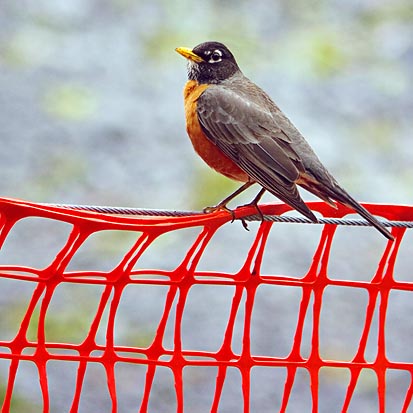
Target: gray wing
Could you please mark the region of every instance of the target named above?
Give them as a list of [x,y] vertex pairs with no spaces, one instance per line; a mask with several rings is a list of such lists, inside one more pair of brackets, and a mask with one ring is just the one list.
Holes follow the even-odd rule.
[[293,149],[291,140],[287,134],[280,128],[270,110],[266,111],[255,103],[232,90],[224,87],[210,86],[199,98],[197,104],[198,119],[205,134],[216,146],[254,180],[271,193],[297,210],[315,222],[316,218],[302,200],[295,184],[304,168],[301,158]]

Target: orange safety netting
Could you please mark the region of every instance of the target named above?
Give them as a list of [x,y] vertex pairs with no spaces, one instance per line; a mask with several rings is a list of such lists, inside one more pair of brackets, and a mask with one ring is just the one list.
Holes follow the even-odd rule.
[[[305,371],[309,377],[309,405],[307,411],[318,412],[320,407],[319,397],[320,373],[325,368],[341,369],[348,373],[341,403],[334,411],[348,412],[364,370],[375,372],[376,411],[386,412],[386,381],[390,371],[400,371],[410,376],[400,400],[400,412],[408,413],[413,393],[413,360],[390,360],[386,351],[390,339],[386,318],[390,292],[397,291],[413,293],[413,279],[400,282],[394,274],[397,253],[406,233],[406,228],[393,228],[395,242],[387,242],[374,233],[384,243],[375,273],[369,280],[345,280],[330,277],[328,267],[331,248],[337,227],[325,224],[307,272],[302,276],[286,276],[277,269],[264,273],[261,266],[270,233],[278,224],[263,222],[248,234],[252,242],[237,272],[231,273],[214,269],[200,270],[197,265],[217,231],[232,218],[225,212],[176,217],[135,217],[94,213],[0,198],[0,245],[4,245],[19,222],[32,217],[69,224],[70,230],[52,262],[40,268],[6,263],[3,256],[0,267],[0,280],[14,280],[34,285],[15,336],[8,340],[0,335],[0,359],[8,362],[2,412],[9,413],[19,369],[24,362],[35,363],[44,412],[50,412],[52,395],[48,364],[54,362],[75,364],[76,370],[69,412],[79,412],[87,369],[94,363],[103,366],[106,379],[105,389],[93,389],[96,393],[108,391],[110,404],[106,411],[118,412],[119,379],[116,370],[120,364],[137,365],[146,369],[136,406],[125,411],[151,412],[150,405],[157,371],[164,367],[173,374],[173,385],[164,391],[174,392],[173,406],[176,412],[197,411],[195,401],[188,405],[185,396],[185,371],[189,368],[214,367],[214,382],[209,411],[218,413],[226,382],[233,369],[240,373],[241,404],[231,410],[249,412],[254,391],[251,381],[252,371],[259,367],[282,370],[285,374],[279,394],[279,398],[268,411],[289,412],[292,392],[300,372]],[[291,346],[286,356],[263,355],[253,351],[250,332],[254,327],[253,311],[257,303],[257,291],[261,286],[296,287],[301,292]],[[327,287],[358,289],[367,293],[365,309],[361,315],[361,328],[356,352],[349,360],[332,353],[327,357],[320,352],[320,316]],[[189,350],[183,343],[183,317],[191,290],[196,286],[200,288],[211,286],[218,288],[231,288],[230,306],[224,324],[222,339],[216,350]],[[99,300],[86,334],[80,342],[48,341],[46,326],[52,300],[60,286],[68,284],[101,286]],[[155,333],[148,345],[119,345],[116,339],[116,318],[125,289],[132,285],[138,288],[145,286],[162,286],[166,291]],[[112,230],[135,234],[134,242],[115,266],[106,270],[70,269],[71,262],[88,239],[95,234]],[[150,268],[140,266],[140,260],[158,238],[165,234],[187,228],[196,229],[196,236],[176,267],[168,270],[160,269],[162,258]],[[366,205],[369,210],[390,220],[413,221],[413,207]],[[344,217],[349,211],[342,207],[335,211],[322,202],[313,202],[308,205],[325,216]],[[374,358],[365,356],[375,317],[377,321],[376,352]],[[290,209],[285,205],[267,205],[262,208],[263,214],[283,214]],[[303,334],[311,313],[310,343],[308,352],[303,351]],[[242,317],[241,346],[234,348],[234,334],[238,317]],[[172,345],[165,342],[165,336],[171,317],[173,321]],[[256,213],[252,208],[237,209],[237,215]],[[104,343],[99,342],[97,336],[104,323]],[[28,330],[36,317],[36,330],[34,337]],[[40,234],[26,234],[34,240]],[[213,313],[215,305],[211,301],[209,311]]]

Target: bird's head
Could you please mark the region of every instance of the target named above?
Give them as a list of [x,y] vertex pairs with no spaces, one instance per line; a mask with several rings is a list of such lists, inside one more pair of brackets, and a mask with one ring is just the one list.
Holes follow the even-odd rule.
[[174,49],[188,60],[188,76],[189,80],[195,80],[201,83],[218,83],[231,77],[240,70],[232,53],[224,44],[217,42],[204,42],[192,49],[184,47],[179,47]]

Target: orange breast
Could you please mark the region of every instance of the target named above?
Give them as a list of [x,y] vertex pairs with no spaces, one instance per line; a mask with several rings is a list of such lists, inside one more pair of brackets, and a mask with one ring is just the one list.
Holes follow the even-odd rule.
[[195,81],[191,80],[186,83],[184,90],[184,95],[186,122],[187,132],[192,142],[193,147],[198,154],[209,166],[225,176],[232,179],[246,183],[249,179],[248,175],[243,171],[231,160],[218,149],[204,134],[200,125],[196,111],[196,103],[198,98],[205,90],[209,86],[206,84],[199,84]]

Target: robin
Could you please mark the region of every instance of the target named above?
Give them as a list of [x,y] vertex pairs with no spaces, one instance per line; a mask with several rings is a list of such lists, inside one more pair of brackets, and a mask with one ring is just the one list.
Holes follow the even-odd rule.
[[303,136],[265,92],[243,75],[232,53],[224,44],[217,42],[205,42],[192,49],[180,47],[175,50],[188,60],[188,80],[184,89],[184,101],[187,131],[195,150],[208,165],[224,176],[244,183],[241,187],[214,207],[206,208],[206,213],[225,208],[228,202],[253,184],[258,183],[262,188],[252,203],[257,206],[259,200],[266,190],[301,213],[312,221],[317,223],[317,218],[304,202],[299,193],[297,184],[336,208],[334,201],[344,204],[356,211],[387,238],[393,240],[391,233],[373,216],[344,190],[324,166]]

